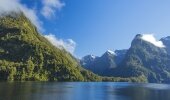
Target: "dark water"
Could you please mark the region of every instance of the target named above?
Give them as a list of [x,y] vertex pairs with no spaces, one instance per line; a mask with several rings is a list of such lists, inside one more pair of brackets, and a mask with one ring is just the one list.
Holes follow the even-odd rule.
[[143,84],[123,83],[114,83],[110,82],[102,83],[103,82],[97,83],[92,83],[94,82],[87,83],[75,82],[77,83],[71,82],[66,83],[48,82],[47,83],[41,82],[29,82],[21,83],[17,82],[11,83],[1,82],[0,85],[0,100],[170,100],[170,85],[162,84]]

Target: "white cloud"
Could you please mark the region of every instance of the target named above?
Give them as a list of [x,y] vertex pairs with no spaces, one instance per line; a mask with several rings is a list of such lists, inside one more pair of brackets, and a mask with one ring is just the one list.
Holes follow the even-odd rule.
[[39,29],[37,30],[43,31],[42,24],[42,23],[37,16],[36,11],[33,9],[31,9],[27,7],[22,4],[21,4],[19,0],[0,0],[0,14],[1,16],[9,13],[14,12],[19,13],[21,11],[25,14],[28,19]]
[[44,17],[49,18],[50,18],[55,15],[55,13],[56,11],[61,9],[65,4],[59,0],[42,0],[43,8],[42,7],[41,13]]
[[35,10],[31,9],[29,9],[25,6],[21,6],[21,8],[26,16],[28,17],[26,18],[30,18],[29,19],[38,29],[39,30],[42,32],[44,31],[44,27],[43,29],[42,24],[43,22],[40,20],[39,19],[36,14]]
[[142,39],[153,44],[158,47],[162,48],[166,47],[165,46],[162,41],[157,41],[153,34],[143,34],[141,38]]
[[60,49],[63,49],[64,47],[64,49],[72,54],[73,54],[75,50],[76,44],[72,39],[62,40],[63,39],[58,39],[55,35],[51,34],[47,34],[49,35],[44,35],[44,37],[52,43],[52,44]]
[[18,0],[0,0],[0,14],[4,14],[5,12],[18,11],[19,9],[19,5]]

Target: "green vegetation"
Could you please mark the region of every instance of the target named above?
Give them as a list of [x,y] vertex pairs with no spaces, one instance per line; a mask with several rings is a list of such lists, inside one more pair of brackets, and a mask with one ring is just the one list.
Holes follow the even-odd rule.
[[148,81],[146,77],[142,75],[141,76],[135,77],[124,78],[118,77],[104,77],[103,76],[102,81],[107,82],[131,82],[142,83],[140,82],[145,83],[149,82]]

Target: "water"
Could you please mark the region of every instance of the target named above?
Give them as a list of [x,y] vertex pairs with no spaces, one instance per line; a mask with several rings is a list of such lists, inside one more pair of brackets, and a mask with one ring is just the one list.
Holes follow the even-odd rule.
[[162,84],[143,84],[123,83],[102,82],[97,83],[93,82],[86,83],[80,82],[65,82],[61,83],[53,82],[26,82],[22,83],[18,82],[11,83],[1,82],[0,85],[0,100],[170,100],[170,85]]

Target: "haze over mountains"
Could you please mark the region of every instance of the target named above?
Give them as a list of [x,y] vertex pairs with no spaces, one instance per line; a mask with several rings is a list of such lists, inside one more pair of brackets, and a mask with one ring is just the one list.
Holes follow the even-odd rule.
[[106,76],[128,77],[132,77],[145,76],[148,80],[150,82],[165,82],[165,83],[170,81],[170,54],[169,56],[170,50],[170,36],[162,38],[158,41],[152,36],[154,35],[143,35],[139,34],[137,35],[136,35],[131,44],[131,47],[127,50],[117,50],[114,52],[108,51],[104,53],[101,57],[97,57],[93,56],[93,57],[89,55],[82,58],[81,61],[82,66],[87,69],[99,75]]

